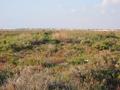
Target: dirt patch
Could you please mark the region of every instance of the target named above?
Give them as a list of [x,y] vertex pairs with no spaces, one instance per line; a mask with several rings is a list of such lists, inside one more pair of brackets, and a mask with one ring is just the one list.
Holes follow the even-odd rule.
[[5,65],[7,62],[7,58],[5,57],[0,57],[0,70],[3,70]]

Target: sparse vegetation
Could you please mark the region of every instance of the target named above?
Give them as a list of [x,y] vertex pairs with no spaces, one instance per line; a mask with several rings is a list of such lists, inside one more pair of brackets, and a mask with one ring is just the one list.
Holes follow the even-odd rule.
[[41,30],[39,31],[1,31],[0,34],[0,90],[120,90],[120,32],[118,31],[81,31],[77,30],[73,31],[65,30],[59,31],[45,30]]

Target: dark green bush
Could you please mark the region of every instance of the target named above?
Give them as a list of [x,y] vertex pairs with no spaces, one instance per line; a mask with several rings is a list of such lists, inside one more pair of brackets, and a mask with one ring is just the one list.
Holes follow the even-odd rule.
[[25,49],[28,50],[33,48],[34,47],[30,44],[32,43],[26,43],[28,42],[21,44],[14,44],[16,43],[12,44],[11,45],[11,49],[16,52],[18,52]]
[[80,71],[78,71],[77,76],[75,76],[79,82],[80,84],[78,85],[82,87],[80,88],[86,88],[86,87],[90,90],[117,90],[117,89],[120,85],[120,79],[118,77],[120,74],[120,70],[111,69],[107,69],[105,70],[91,70],[87,71],[87,70],[83,73]]
[[9,71],[3,70],[5,71],[0,71],[0,86],[4,84],[5,82],[6,84],[7,79],[13,75],[13,73]]
[[117,37],[116,34],[113,32],[111,32],[107,34],[106,37],[107,38],[114,38],[119,39],[118,35]]
[[118,48],[116,44],[115,40],[111,39],[105,39],[104,41],[96,42],[97,43],[92,46],[99,50],[109,50],[113,49]]
[[43,65],[41,66],[49,68],[54,67],[57,65],[53,63],[48,63],[46,62],[41,64]]

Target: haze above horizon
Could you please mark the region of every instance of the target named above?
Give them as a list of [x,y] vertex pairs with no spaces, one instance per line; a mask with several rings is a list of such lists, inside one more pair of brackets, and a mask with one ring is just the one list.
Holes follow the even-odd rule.
[[0,28],[120,28],[120,0],[0,0]]

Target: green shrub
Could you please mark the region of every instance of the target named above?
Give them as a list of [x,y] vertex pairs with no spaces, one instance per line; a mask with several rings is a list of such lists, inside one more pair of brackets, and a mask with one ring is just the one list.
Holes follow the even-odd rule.
[[116,46],[116,44],[115,40],[111,39],[106,39],[103,41],[98,42],[92,46],[99,50],[110,50],[115,48],[112,48]]
[[51,32],[44,32],[42,39],[43,41],[47,41],[51,40]]
[[13,57],[10,61],[9,59],[9,63],[15,65],[16,67],[19,63],[18,58]]
[[10,44],[12,45],[10,46],[13,51],[18,52],[25,49],[28,50],[33,48],[34,47],[30,44],[32,43],[26,42],[22,43],[21,44],[19,43]]
[[81,43],[82,45],[86,45],[90,46],[94,43],[93,40],[89,39],[83,39],[85,40],[81,40]]
[[116,34],[113,32],[111,32],[107,34],[106,37],[107,38],[114,38],[119,39],[118,35],[117,37]]

